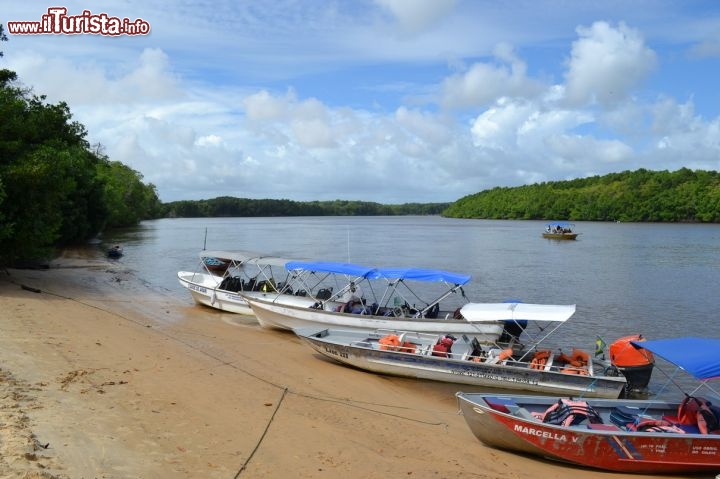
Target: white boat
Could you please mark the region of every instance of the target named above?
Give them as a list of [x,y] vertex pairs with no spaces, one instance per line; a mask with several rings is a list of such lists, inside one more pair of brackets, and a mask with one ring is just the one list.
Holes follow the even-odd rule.
[[[476,337],[482,341],[496,341],[503,333],[507,321],[517,319],[514,310],[510,310],[506,303],[504,313],[494,308],[483,311],[471,307],[465,310],[472,318],[464,317],[460,307],[442,308],[441,302],[451,303],[450,297],[459,293],[464,303],[468,303],[462,288],[470,279],[469,275],[433,270],[410,268],[378,268],[369,270],[361,278],[369,293],[363,300],[356,302],[350,307],[337,300],[319,301],[309,307],[284,303],[281,298],[245,296],[262,327],[291,330],[309,326],[326,328],[384,329],[421,332],[438,334],[445,333],[456,335],[465,334]],[[417,293],[417,283],[434,286],[430,300],[422,300]],[[289,270],[296,266],[296,271],[313,270],[314,263],[302,263],[296,262],[285,265]],[[383,291],[379,298],[374,295],[376,287],[372,284],[379,281],[383,286]],[[409,299],[415,300],[411,307]],[[338,312],[338,305],[344,309]]]
[[[342,364],[376,373],[484,387],[539,393],[606,398],[617,398],[624,394],[628,381],[610,361],[592,358],[589,352],[578,348],[567,348],[568,353],[543,347],[540,342],[484,343],[464,334],[459,336],[431,334],[404,331],[344,329],[306,327],[293,330],[295,334],[318,353]],[[488,310],[507,311],[511,309],[527,318],[540,318],[537,331],[545,331],[549,326],[548,321],[555,321],[558,325],[566,321],[575,312],[575,305],[501,304],[486,305]],[[475,304],[475,310],[479,311],[483,305]],[[635,350],[627,341],[625,347]],[[643,356],[640,361],[647,363]]]
[[183,287],[187,288],[196,303],[224,311],[246,315],[253,315],[253,311],[240,293],[248,295],[263,295],[269,293],[278,300],[303,306],[312,305],[317,299],[297,294],[288,282],[288,271],[284,268],[290,259],[241,251],[203,251],[199,253],[200,259],[199,271],[178,271],[178,280]]

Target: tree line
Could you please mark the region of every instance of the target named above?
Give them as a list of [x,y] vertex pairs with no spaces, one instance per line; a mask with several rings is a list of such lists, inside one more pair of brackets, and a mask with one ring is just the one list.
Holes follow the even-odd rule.
[[408,215],[439,215],[448,207],[450,203],[409,203],[397,205],[386,205],[373,202],[338,200],[301,202],[284,199],[252,199],[223,196],[218,198],[202,200],[186,200],[167,203],[163,204],[163,216],[168,217],[253,217],[328,216],[379,216]]
[[498,187],[461,198],[448,207],[442,214],[447,217],[495,219],[616,221],[631,222],[701,222],[720,223],[720,174],[715,171],[693,170],[682,168],[673,172],[641,169],[566,181],[558,181],[515,187]]
[[141,220],[160,216],[162,209],[154,185],[142,183],[142,174],[117,161],[112,161],[103,154],[99,146],[91,147],[87,140],[87,131],[83,125],[73,120],[67,103],[49,104],[43,94],[39,96],[18,84],[16,72],[0,68],[0,265],[12,265],[16,260],[41,259],[51,256],[55,248],[85,241],[108,228],[137,224]]

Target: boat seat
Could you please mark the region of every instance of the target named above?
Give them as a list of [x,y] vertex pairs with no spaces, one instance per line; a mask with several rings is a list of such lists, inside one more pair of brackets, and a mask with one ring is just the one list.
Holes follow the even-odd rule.
[[507,409],[509,410],[511,414],[522,419],[535,420],[537,419],[532,413],[525,408],[520,406],[514,405],[506,405]]
[[368,341],[354,341],[350,344],[353,346],[365,348],[372,349],[372,343],[371,343]]
[[512,408],[518,409],[520,407],[513,400],[508,398],[490,397],[486,397],[485,402],[493,409],[500,412],[506,413],[510,413]]
[[463,344],[454,343],[450,351],[450,357],[454,359],[459,359],[466,360],[468,356],[472,353],[472,345],[467,343]]

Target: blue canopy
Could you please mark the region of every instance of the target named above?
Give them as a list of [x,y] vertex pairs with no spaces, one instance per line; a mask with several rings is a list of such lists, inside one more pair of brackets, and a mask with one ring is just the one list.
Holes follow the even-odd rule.
[[697,379],[704,380],[720,377],[720,339],[692,337],[646,341],[631,341],[631,344],[637,348],[646,349],[686,371]]
[[463,285],[470,281],[472,276],[438,270],[411,268],[378,268],[371,273],[370,278],[375,279],[383,278],[388,279],[404,279],[429,282],[438,282],[443,281],[459,285]]
[[326,262],[314,262],[290,261],[285,264],[285,268],[289,271],[294,271],[299,270],[330,273],[352,275],[358,277],[365,277],[375,270],[369,267],[348,263]]

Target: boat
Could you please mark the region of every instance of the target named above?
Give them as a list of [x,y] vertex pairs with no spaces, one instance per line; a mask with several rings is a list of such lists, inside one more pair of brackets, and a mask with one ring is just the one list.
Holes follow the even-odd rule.
[[203,257],[202,260],[208,272],[217,275],[222,276],[225,274],[232,261],[224,258],[208,257]]
[[116,259],[122,257],[123,255],[123,247],[120,245],[115,245],[110,248],[109,248],[107,252],[107,256],[110,258]]
[[579,234],[575,232],[574,233],[575,225],[571,223],[556,223],[547,224],[542,234],[542,238],[561,240],[575,240]]
[[[684,371],[700,384],[688,391],[683,387],[675,400],[653,399],[584,399],[560,397],[509,395],[458,392],[456,396],[459,408],[472,432],[480,441],[489,446],[542,457],[601,470],[627,473],[666,474],[717,473],[720,469],[720,407],[720,396],[711,386],[710,381],[720,377],[720,339],[687,337],[680,338],[630,342],[634,347],[662,358],[680,371]],[[668,383],[679,384],[675,374],[668,373]]]
[[287,303],[294,302],[300,305],[309,306],[317,300],[312,297],[306,297],[300,292],[294,291],[288,282],[288,275],[284,266],[290,259],[245,251],[200,251],[200,263],[197,271],[181,271],[177,274],[180,284],[187,289],[196,303],[224,311],[246,315],[254,315],[246,301],[239,293],[243,293],[248,295],[269,293]]
[[[593,358],[588,351],[577,348],[569,348],[567,353],[542,347],[543,341],[550,334],[544,335],[538,341],[524,342],[512,338],[509,343],[479,341],[476,337],[467,335],[433,334],[406,331],[345,329],[305,327],[294,330],[295,334],[315,351],[326,357],[345,365],[376,373],[484,387],[557,395],[582,395],[588,397],[617,398],[626,393],[627,380],[610,361]],[[546,331],[553,322],[560,326],[575,313],[575,305],[545,305],[518,303],[504,303],[490,304],[472,303],[466,306],[472,308],[478,318],[482,309],[499,318],[522,318],[526,321],[538,323],[538,331]],[[649,363],[643,356],[638,362]],[[636,350],[625,342],[625,347]]]
[[[447,308],[446,303],[452,304],[451,296],[459,294],[461,302],[470,304],[462,288],[472,278],[468,275],[438,270],[412,268],[368,268],[355,278],[356,284],[364,284],[368,291],[367,298],[347,304],[338,296],[347,290],[337,290],[326,300],[319,301],[309,307],[283,303],[281,298],[276,300],[271,294],[246,298],[262,327],[289,330],[306,327],[375,330],[379,329],[472,336],[481,341],[493,341],[499,339],[508,324],[502,320],[513,320],[508,312],[493,311],[493,316],[476,317],[471,320],[466,319],[457,303]],[[309,262],[293,262],[285,266],[299,276],[325,265]],[[337,274],[341,269],[335,268],[332,274]],[[472,315],[472,307],[464,310]],[[425,295],[419,295],[422,289]]]

